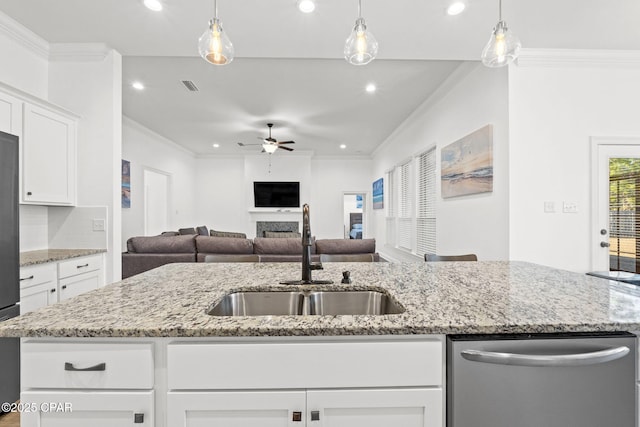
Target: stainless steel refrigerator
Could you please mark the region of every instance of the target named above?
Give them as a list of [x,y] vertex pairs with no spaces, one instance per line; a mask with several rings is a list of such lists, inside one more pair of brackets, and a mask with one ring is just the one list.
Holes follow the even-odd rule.
[[[19,315],[19,220],[18,197],[18,137],[0,131],[0,322]],[[20,346],[18,338],[0,338],[0,402],[14,402],[19,399],[20,357]]]

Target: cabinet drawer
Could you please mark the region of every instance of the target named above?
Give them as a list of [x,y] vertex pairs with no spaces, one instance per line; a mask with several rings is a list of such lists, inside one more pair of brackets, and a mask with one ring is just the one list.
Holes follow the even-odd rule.
[[20,315],[25,314],[29,312],[49,305],[57,302],[56,284],[52,282],[48,283],[44,283],[26,288],[20,290]]
[[46,264],[20,268],[20,288],[21,290],[29,287],[38,285],[49,282],[54,282],[57,280],[56,267],[56,263],[48,263]]
[[168,348],[168,387],[173,390],[200,389],[316,388],[361,387],[387,387],[440,386],[443,380],[443,346],[441,340],[395,340],[372,342],[365,341],[349,342],[286,342],[270,343],[170,344]]
[[95,255],[95,256],[76,258],[64,261],[58,263],[59,267],[59,277],[60,279],[73,276],[79,274],[97,270],[102,268],[102,255]]
[[22,343],[21,350],[22,375],[21,380],[22,388],[112,389],[153,389],[154,379],[154,369],[152,344],[94,343],[47,343],[26,341]]

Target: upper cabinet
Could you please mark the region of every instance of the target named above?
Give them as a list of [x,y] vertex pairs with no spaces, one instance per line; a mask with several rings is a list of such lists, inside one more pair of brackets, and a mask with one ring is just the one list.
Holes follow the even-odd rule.
[[23,114],[22,165],[22,203],[54,205],[75,205],[76,181],[76,121],[68,116],[25,102]]
[[78,117],[63,109],[27,94],[0,84],[0,131],[20,136],[20,203],[25,204],[64,206],[74,206],[76,202],[76,145]]

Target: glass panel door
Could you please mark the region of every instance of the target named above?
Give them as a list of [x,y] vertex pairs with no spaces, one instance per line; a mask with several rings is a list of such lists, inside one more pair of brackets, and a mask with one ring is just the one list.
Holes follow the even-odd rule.
[[640,201],[640,159],[634,158],[609,158],[609,258],[611,271],[623,271],[635,273],[640,273],[640,264],[637,259],[640,252],[640,219],[638,208]]

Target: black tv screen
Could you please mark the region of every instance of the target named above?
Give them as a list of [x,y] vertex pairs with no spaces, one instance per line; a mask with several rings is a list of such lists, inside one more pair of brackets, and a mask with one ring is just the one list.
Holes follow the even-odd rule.
[[254,197],[255,207],[266,208],[296,208],[300,206],[299,182],[254,182]]

